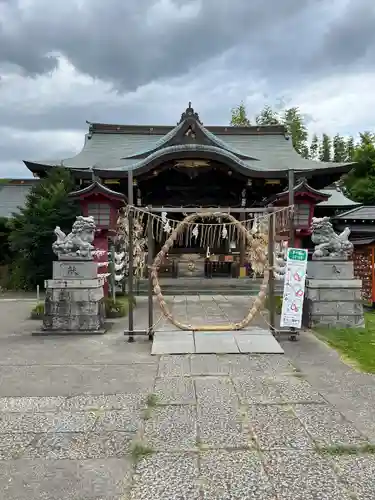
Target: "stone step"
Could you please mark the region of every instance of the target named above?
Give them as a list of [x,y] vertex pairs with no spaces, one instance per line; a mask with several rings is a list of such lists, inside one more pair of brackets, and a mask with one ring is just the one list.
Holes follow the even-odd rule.
[[[208,279],[206,278],[188,278],[182,277],[180,278],[160,278],[160,284],[163,294],[168,295],[184,295],[194,294],[215,295],[219,294],[232,295],[252,295],[256,296],[259,292],[262,281],[261,279],[255,279],[217,278]],[[134,290],[137,295],[147,295],[148,291],[148,280],[143,279],[134,284]],[[282,284],[278,281],[275,285],[276,293],[282,295]]]

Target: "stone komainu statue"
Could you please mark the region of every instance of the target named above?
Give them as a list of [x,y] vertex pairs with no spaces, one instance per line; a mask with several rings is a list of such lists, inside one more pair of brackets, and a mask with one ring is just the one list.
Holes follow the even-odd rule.
[[312,232],[311,238],[313,243],[315,244],[315,249],[312,257],[316,259],[327,257],[339,259],[347,259],[353,251],[353,245],[349,240],[350,230],[347,226],[341,234],[336,234],[333,228],[329,217],[317,218],[313,217],[311,226]]
[[93,258],[92,252],[94,249],[93,243],[96,229],[96,225],[93,217],[88,217],[78,216],[72,227],[71,232],[67,235],[57,226],[54,231],[57,239],[52,246],[54,253],[58,256],[59,260],[69,259],[86,260],[92,260]]

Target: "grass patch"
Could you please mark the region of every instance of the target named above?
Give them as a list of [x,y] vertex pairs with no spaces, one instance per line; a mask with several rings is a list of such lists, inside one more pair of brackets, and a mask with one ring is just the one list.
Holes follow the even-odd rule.
[[152,408],[156,406],[157,406],[158,402],[158,398],[156,394],[152,393],[153,394],[149,394],[146,399],[146,403],[147,407]]
[[154,450],[148,446],[143,443],[138,441],[139,442],[134,442],[131,448],[131,456],[134,463],[137,463],[144,458],[153,454]]
[[[282,300],[283,300],[281,296],[275,296],[275,310],[276,314],[281,315],[282,307]],[[267,297],[265,301],[264,307],[269,310],[270,308],[270,304],[269,297]]]
[[316,451],[324,455],[338,456],[345,455],[371,454],[375,454],[375,445],[368,443],[364,443],[366,444],[356,446],[352,445],[343,445],[321,446],[317,446]]
[[157,395],[152,393],[147,396],[146,401],[146,408],[143,413],[143,419],[146,420],[150,420],[152,416],[153,410],[158,404],[158,399]]
[[343,360],[362,371],[370,373],[375,373],[375,312],[369,312],[365,314],[365,320],[366,324],[365,328],[357,329],[350,329],[320,328],[315,330],[319,338],[338,351],[341,355]]
[[128,313],[129,307],[129,301],[127,296],[123,296],[121,297],[116,297],[116,301],[111,297],[107,297],[104,299],[105,309],[105,313],[107,318],[113,318],[126,317]]
[[30,313],[30,319],[36,320],[40,320],[43,319],[44,313],[44,304],[43,302],[39,302],[36,306],[34,306]]

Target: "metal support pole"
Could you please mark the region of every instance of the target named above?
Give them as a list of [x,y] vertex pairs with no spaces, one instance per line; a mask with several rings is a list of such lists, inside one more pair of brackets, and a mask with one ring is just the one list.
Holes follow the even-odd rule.
[[[289,248],[293,248],[295,244],[295,226],[294,222],[295,214],[295,199],[294,195],[295,179],[294,170],[290,169],[288,172],[288,189],[289,207],[293,206],[294,208],[290,215],[290,227],[289,244]],[[293,336],[296,328],[291,327],[290,330]]]
[[116,288],[115,269],[115,252],[114,245],[111,245],[110,250],[110,255],[111,261],[110,265],[111,279],[111,291],[112,297],[114,304],[116,301]]
[[[288,201],[290,208],[292,205],[293,207],[295,202],[294,197],[295,177],[293,168],[288,171]],[[293,248],[295,243],[295,238],[294,215],[294,211],[293,211],[290,216],[290,222],[289,220],[290,225],[289,244],[289,248]]]
[[128,342],[134,342],[134,305],[133,282],[134,267],[133,242],[133,219],[134,215],[133,210],[134,201],[133,196],[133,174],[132,170],[128,170],[128,206],[130,206],[130,210],[128,212],[128,227],[129,233],[128,235],[129,239],[128,243],[129,255],[128,283],[129,310],[128,315]]
[[[245,262],[246,243],[245,239],[241,234],[240,236],[240,243],[239,247],[240,253],[240,260],[239,265],[241,269],[244,266]],[[242,223],[245,221],[246,215],[245,217],[245,212],[241,212],[239,218]]]
[[270,328],[272,333],[275,331],[275,310],[276,306],[275,297],[275,291],[274,266],[274,251],[275,229],[275,218],[271,212],[269,216],[268,233],[268,258],[269,272],[268,293],[269,315]]
[[153,284],[151,276],[151,266],[153,262],[153,255],[154,251],[153,244],[153,219],[150,215],[148,218],[148,255],[147,259],[148,267],[148,326],[149,340],[152,340],[154,335],[153,324]]

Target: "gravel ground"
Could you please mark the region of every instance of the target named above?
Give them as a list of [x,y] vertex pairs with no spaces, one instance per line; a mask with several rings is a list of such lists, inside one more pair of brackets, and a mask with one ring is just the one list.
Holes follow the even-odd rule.
[[[341,361],[335,353],[306,332],[297,343],[282,342],[287,355],[198,355],[151,357],[149,341],[141,340],[129,345],[121,334],[126,326],[118,319],[108,335],[98,338],[42,338],[29,335],[36,325],[27,319],[31,301],[0,301],[0,499],[13,500],[252,500],[356,500],[371,500],[374,496],[375,455],[371,444],[375,442],[375,376],[355,372]],[[205,298],[201,304],[185,302],[186,314],[202,315],[202,322],[219,307],[234,317],[241,317],[247,302],[240,298]],[[139,325],[147,321],[146,311],[141,300],[135,316]]]

